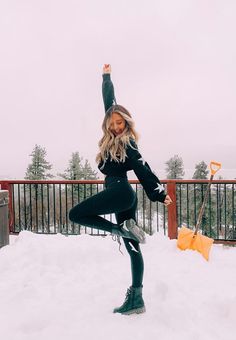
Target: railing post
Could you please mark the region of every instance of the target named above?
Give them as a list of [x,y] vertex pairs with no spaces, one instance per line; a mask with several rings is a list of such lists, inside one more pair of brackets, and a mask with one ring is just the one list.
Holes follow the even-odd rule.
[[9,244],[9,236],[8,217],[8,191],[4,190],[0,190],[0,248]]
[[0,182],[2,191],[3,190],[7,190],[8,192],[9,201],[8,204],[8,208],[9,214],[8,218],[9,222],[9,231],[12,232],[14,231],[14,220],[13,203],[12,188],[12,184],[9,183],[5,181],[1,182]]
[[168,181],[167,184],[167,193],[171,198],[173,202],[168,207],[168,237],[171,239],[177,239],[177,233],[178,235],[177,228],[177,207],[176,196],[177,198],[176,191],[176,182],[172,181]]

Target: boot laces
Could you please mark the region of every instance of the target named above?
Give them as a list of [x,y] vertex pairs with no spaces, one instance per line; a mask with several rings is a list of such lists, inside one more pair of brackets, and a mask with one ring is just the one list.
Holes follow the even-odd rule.
[[118,242],[119,246],[119,250],[122,255],[124,255],[122,251],[121,250],[121,245],[120,236],[116,235],[112,235],[112,239],[114,242]]
[[126,302],[128,300],[130,295],[131,295],[132,291],[131,287],[130,286],[127,290],[125,300]]

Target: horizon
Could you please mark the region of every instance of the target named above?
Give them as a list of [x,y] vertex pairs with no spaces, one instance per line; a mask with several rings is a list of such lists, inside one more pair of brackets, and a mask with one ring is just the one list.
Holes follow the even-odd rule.
[[[236,178],[236,169],[227,169],[221,168],[219,172],[214,178],[215,179],[231,180],[235,180]],[[189,169],[187,169],[183,168],[185,173],[182,179],[187,180],[192,179],[193,173],[194,175],[195,168]],[[0,181],[3,180],[24,180],[25,175],[16,177],[12,177],[2,174],[0,174]],[[165,180],[167,179],[165,175],[166,173],[165,169],[159,169],[157,173],[156,171],[155,173],[158,177],[161,180]],[[128,178],[131,179],[138,179],[134,173],[133,171],[129,171],[128,174]],[[64,172],[57,171],[57,173],[53,176],[52,180],[60,180],[63,178],[59,176],[58,177],[58,173],[62,173]],[[103,180],[104,176],[100,173],[98,169],[92,169],[96,171],[97,171],[97,175],[99,180]]]

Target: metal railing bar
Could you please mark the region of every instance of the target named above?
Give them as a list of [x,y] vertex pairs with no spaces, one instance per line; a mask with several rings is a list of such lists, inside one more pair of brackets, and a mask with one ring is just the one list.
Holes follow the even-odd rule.
[[187,225],[189,228],[189,185],[187,182],[186,186],[187,184],[187,189],[186,187],[187,190],[187,194],[186,192],[187,196]]
[[14,229],[12,230],[16,231],[16,227],[15,212],[16,212],[15,209],[15,187],[14,185],[10,185],[12,186],[12,197],[13,203],[12,201],[13,215],[13,219]]
[[55,234],[56,232],[56,195],[55,188],[55,184],[53,184],[53,213],[54,229]]
[[44,231],[44,195],[43,184],[41,184],[41,222],[43,233]]
[[227,223],[227,204],[226,189],[226,184],[224,184],[224,216],[225,214],[224,218],[225,216],[224,221],[224,225],[225,225],[224,227],[225,231],[224,229],[225,239],[226,239]]
[[23,192],[24,208],[24,223],[25,221],[24,225],[24,229],[27,229],[27,218],[26,214],[27,216],[26,209],[26,191],[25,184],[23,184]]
[[49,188],[49,184],[47,184],[47,231],[49,234],[50,230],[50,197]]
[[28,229],[32,230],[32,187],[33,186],[29,185],[29,207],[30,223],[30,228]]
[[21,219],[21,202],[20,204],[21,200],[20,189],[20,184],[18,184],[17,188],[18,186],[18,209],[19,219],[18,217],[19,221],[19,226],[20,230],[22,230]]
[[61,192],[61,182],[59,185],[59,193],[58,191],[59,195],[59,231],[61,234],[62,230],[62,207]]
[[67,234],[68,232],[68,197],[67,184],[65,184],[65,214],[66,228]]

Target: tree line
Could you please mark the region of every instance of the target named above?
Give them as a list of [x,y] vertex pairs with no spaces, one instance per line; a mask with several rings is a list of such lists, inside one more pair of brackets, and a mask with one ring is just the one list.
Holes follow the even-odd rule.
[[[73,233],[78,233],[80,227],[76,225],[72,225],[68,219],[68,212],[71,207],[103,189],[103,185],[81,184],[58,184],[53,185],[47,184],[35,184],[31,185],[24,185],[15,196],[15,221],[21,229],[29,229],[41,232],[44,227],[56,231],[69,230]],[[204,234],[216,238],[220,237],[219,233],[229,235],[230,240],[236,236],[234,224],[236,219],[234,189],[231,185],[215,184],[210,193],[207,206],[202,220],[201,229]],[[178,226],[186,225],[190,227],[196,225],[197,216],[208,184],[196,183],[194,184],[177,184],[176,192],[177,194],[177,206]],[[153,233],[157,226],[155,220],[160,219],[163,223],[166,212],[163,205],[150,202],[140,184],[137,185],[138,203],[137,217],[148,233]],[[31,154],[31,161],[26,170],[25,179],[32,180],[41,180],[52,179],[53,175],[50,172],[53,166],[46,159],[47,153],[45,148],[36,144]],[[93,170],[88,160],[81,157],[78,151],[72,153],[67,166],[62,174],[56,174],[66,180],[94,180],[98,179],[97,172]],[[178,155],[174,155],[165,163],[166,167],[166,179],[183,179],[184,175],[184,166],[182,158]],[[196,164],[192,179],[207,179],[209,174],[208,165],[203,161]]]
[[[25,179],[30,180],[44,180],[51,179],[54,177],[50,172],[52,169],[52,164],[47,161],[46,158],[47,153],[45,148],[41,146],[36,144],[31,154],[30,153],[31,159],[31,163],[28,165],[25,176]],[[98,179],[96,171],[93,170],[87,158],[83,163],[83,159],[80,155],[78,151],[72,153],[68,166],[64,171],[64,173],[58,173],[57,175],[62,178],[68,180],[94,180]]]
[[[50,172],[52,169],[52,164],[46,160],[47,153],[45,148],[41,146],[36,144],[31,154],[31,162],[28,166],[25,175],[25,179],[32,180],[42,180],[51,179],[54,177]],[[68,166],[63,173],[58,173],[57,175],[62,178],[68,180],[94,180],[98,179],[97,172],[93,170],[88,160],[83,161],[83,157],[81,157],[78,151],[72,153],[70,160],[69,158]],[[165,163],[166,167],[165,170],[167,179],[183,179],[185,173],[184,170],[184,166],[182,158],[178,155],[174,155]],[[207,169],[207,165],[203,160],[195,165],[195,171],[192,178],[195,179],[207,179],[209,171]]]

